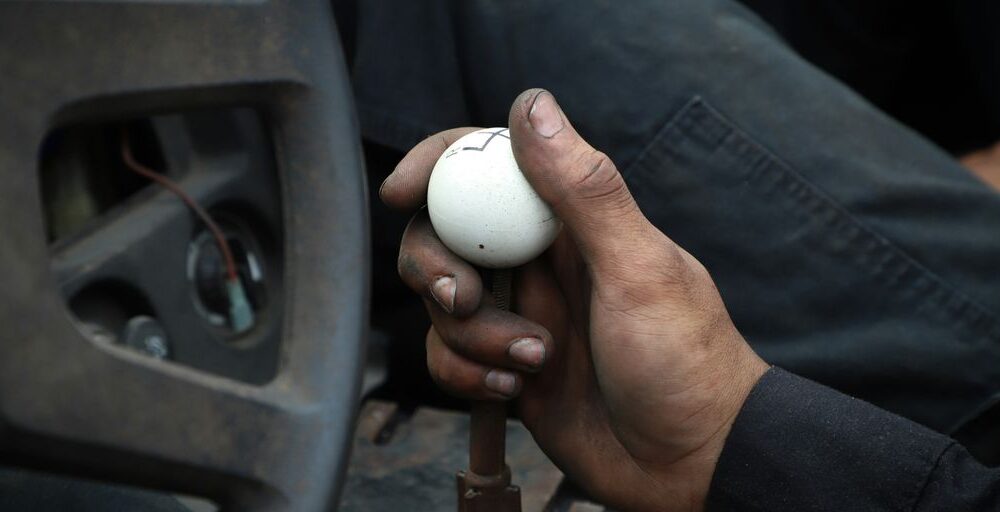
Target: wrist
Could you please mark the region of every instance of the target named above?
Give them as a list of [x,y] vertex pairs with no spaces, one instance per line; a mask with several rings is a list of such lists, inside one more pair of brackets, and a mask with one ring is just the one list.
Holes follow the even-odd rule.
[[702,443],[682,458],[666,467],[656,469],[648,468],[647,472],[654,476],[663,491],[656,506],[649,510],[703,510],[716,469],[730,432],[749,395],[760,379],[770,368],[740,336],[737,353],[732,359],[732,364],[716,372],[717,378],[724,383],[718,395],[718,416],[721,420]]

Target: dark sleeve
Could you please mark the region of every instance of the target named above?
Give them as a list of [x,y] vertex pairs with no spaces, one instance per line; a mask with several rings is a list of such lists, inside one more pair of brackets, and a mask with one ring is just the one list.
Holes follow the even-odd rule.
[[1000,470],[987,468],[975,461],[965,449],[947,437],[869,404],[773,367],[761,379],[752,391],[734,423],[719,460],[708,497],[708,511],[829,511],[863,510],[922,511],[1000,511]]

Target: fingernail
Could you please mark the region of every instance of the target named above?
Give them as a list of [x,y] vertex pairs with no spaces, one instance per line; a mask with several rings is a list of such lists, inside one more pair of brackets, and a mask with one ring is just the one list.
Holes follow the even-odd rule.
[[452,276],[441,276],[432,283],[431,290],[431,294],[437,303],[449,314],[453,312],[457,288],[456,279]]
[[562,130],[564,126],[562,115],[554,97],[548,91],[542,91],[536,97],[529,111],[528,119],[534,130],[540,135],[546,138],[551,138]]
[[544,361],[545,355],[545,348],[543,343],[538,338],[525,338],[515,341],[508,349],[508,353],[513,360],[521,364],[534,368],[540,367]]
[[516,391],[516,376],[512,373],[500,370],[491,370],[486,374],[485,381],[485,385],[488,389],[506,396],[512,396]]

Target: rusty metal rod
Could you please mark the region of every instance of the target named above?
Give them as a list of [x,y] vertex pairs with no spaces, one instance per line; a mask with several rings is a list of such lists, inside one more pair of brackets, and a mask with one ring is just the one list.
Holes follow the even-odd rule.
[[501,402],[477,401],[471,405],[469,468],[471,472],[483,476],[489,476],[500,475],[505,471],[506,404]]
[[[520,512],[520,489],[512,485],[510,471],[505,462],[506,422],[506,402],[476,401],[471,404],[469,459],[469,470],[457,474],[458,496],[458,511],[463,512]],[[507,270],[493,270],[491,288],[497,308],[511,310],[511,272]]]
[[[501,475],[505,470],[506,404],[502,402],[478,401],[471,405],[470,444],[470,464],[469,468],[472,472],[482,476]],[[510,311],[512,304],[512,275],[509,269],[496,269],[491,272],[491,291],[496,305],[500,310]]]

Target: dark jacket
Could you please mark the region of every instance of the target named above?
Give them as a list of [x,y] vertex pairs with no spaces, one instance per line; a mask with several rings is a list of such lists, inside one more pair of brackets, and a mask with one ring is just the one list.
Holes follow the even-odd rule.
[[903,418],[813,382],[775,368],[764,375],[749,396],[729,435],[715,473],[709,496],[709,511],[1000,511],[1000,469],[990,469],[976,462],[964,448],[951,439]]

